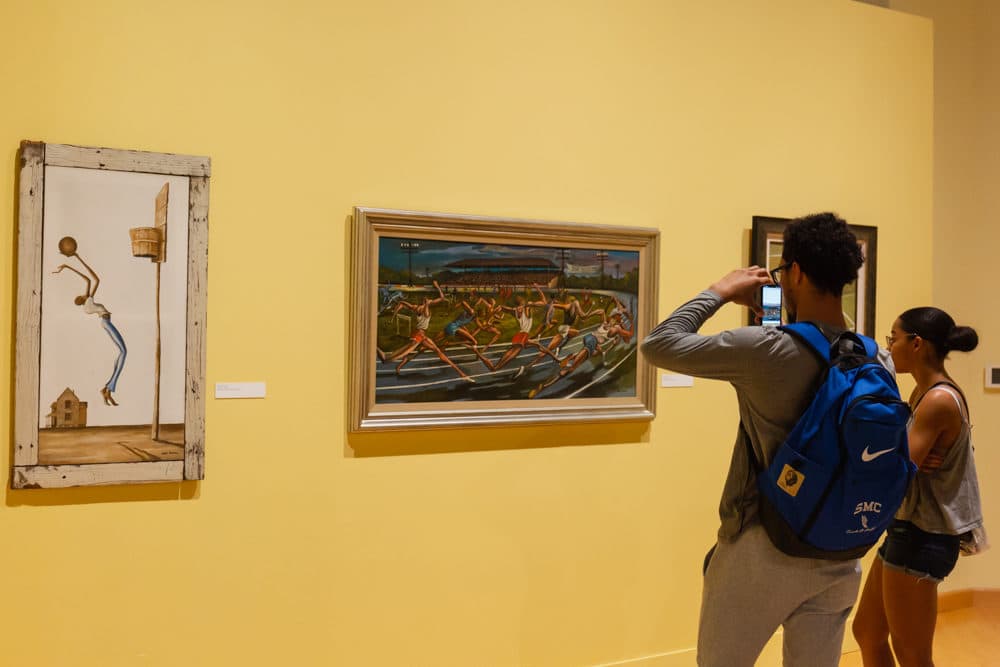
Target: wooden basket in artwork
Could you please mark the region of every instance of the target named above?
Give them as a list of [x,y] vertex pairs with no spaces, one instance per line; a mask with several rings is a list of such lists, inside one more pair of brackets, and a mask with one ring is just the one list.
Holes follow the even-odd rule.
[[155,227],[137,227],[129,229],[129,233],[132,247],[132,252],[135,257],[143,257],[156,258],[160,256],[161,233],[159,229]]

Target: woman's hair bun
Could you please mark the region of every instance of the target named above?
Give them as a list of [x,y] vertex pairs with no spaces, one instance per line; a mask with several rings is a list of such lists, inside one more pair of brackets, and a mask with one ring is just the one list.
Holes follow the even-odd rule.
[[945,342],[948,350],[953,350],[963,352],[968,352],[973,350],[977,347],[979,339],[975,330],[967,326],[955,326],[950,331]]

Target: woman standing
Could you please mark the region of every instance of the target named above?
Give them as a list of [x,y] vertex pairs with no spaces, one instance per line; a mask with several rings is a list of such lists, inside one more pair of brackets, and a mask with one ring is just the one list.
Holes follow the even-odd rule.
[[971,351],[978,345],[978,335],[970,327],[958,326],[946,312],[930,306],[906,310],[894,323],[886,342],[897,371],[911,373],[917,384],[909,399],[912,415],[908,431],[910,455],[918,469],[902,505],[889,529],[866,581],[853,626],[854,635],[860,644],[864,667],[894,666],[893,651],[902,666],[933,666],[932,648],[937,610],[937,586],[953,569],[960,553],[974,553],[986,547],[970,430],[968,407],[964,395],[943,366],[949,351]]

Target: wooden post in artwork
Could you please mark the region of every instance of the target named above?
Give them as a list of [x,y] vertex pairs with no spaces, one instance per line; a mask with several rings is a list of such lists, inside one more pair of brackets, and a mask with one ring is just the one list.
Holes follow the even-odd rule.
[[153,409],[151,423],[151,438],[158,441],[160,434],[159,411],[160,403],[161,343],[160,303],[161,281],[161,264],[167,260],[167,215],[169,195],[169,183],[165,183],[155,198],[154,227],[142,227],[130,229],[133,255],[137,257],[148,257],[156,265],[155,284],[156,335],[154,353],[154,384]]
[[160,310],[161,278],[161,264],[166,261],[167,231],[167,213],[169,193],[169,183],[165,183],[158,194],[155,201],[155,226],[160,233],[158,257],[152,260],[156,263],[156,331],[154,377],[154,397],[153,416],[151,424],[151,436],[153,440],[159,440],[159,404],[161,363],[161,333]]

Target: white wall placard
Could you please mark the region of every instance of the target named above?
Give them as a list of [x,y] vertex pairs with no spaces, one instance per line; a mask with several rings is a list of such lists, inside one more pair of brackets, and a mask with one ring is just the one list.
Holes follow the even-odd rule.
[[679,374],[665,374],[667,373],[661,375],[661,387],[692,387],[694,378],[691,376]]
[[215,398],[220,399],[243,398],[265,398],[266,394],[266,382],[220,382],[215,384]]

